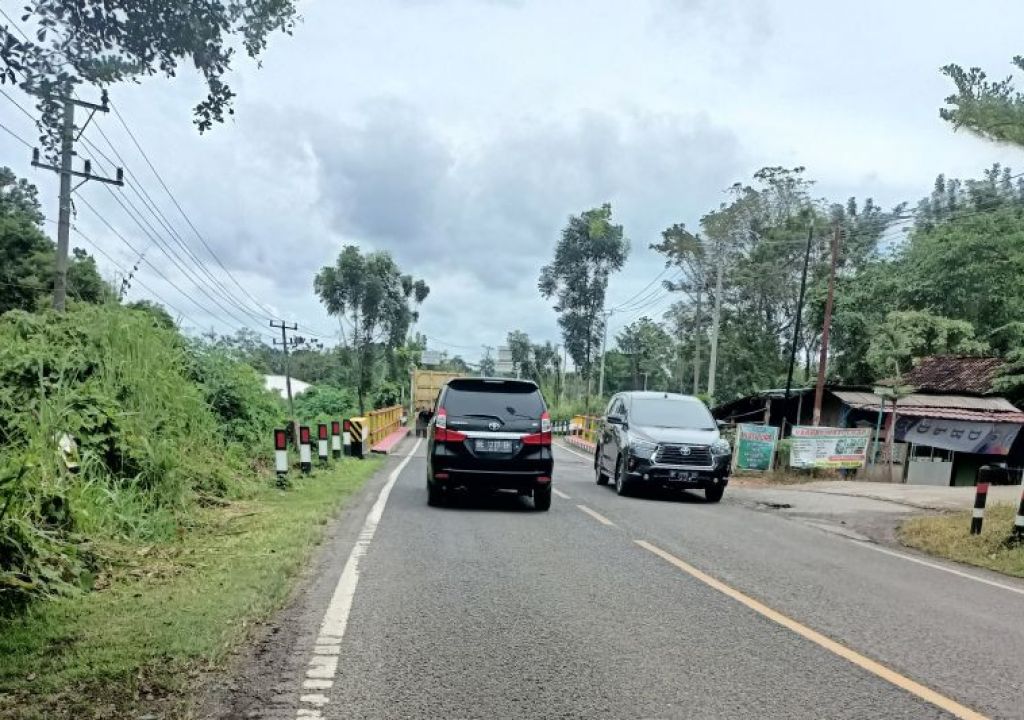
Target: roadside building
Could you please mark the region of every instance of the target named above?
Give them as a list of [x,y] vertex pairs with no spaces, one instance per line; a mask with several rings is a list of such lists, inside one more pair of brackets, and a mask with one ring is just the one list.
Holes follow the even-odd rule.
[[[993,385],[1005,363],[999,358],[954,356],[935,356],[919,360],[911,370],[899,378],[880,381],[871,387],[827,386],[823,399],[822,426],[878,428],[868,454],[870,465],[889,465],[890,447],[895,468],[892,479],[915,484],[972,485],[981,464],[1001,464],[1007,466],[1006,481],[1019,482],[1024,459],[1024,412],[994,391]],[[794,389],[787,400],[783,390],[766,390],[720,405],[713,410],[715,418],[729,422],[764,422],[781,428],[783,438],[789,435],[793,424],[810,425],[813,408],[813,389]]]
[[[266,389],[277,392],[282,398],[287,399],[287,390],[286,377],[282,375],[264,375],[264,381]],[[305,392],[312,386],[308,383],[292,378],[291,382],[292,396],[295,397]]]

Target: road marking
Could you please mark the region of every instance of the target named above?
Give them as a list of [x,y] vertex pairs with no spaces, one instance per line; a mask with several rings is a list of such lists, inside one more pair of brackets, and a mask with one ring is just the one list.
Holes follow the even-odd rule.
[[582,504],[578,504],[577,508],[589,515],[604,525],[615,527],[614,523],[606,517]]
[[595,457],[586,455],[570,448],[563,443],[559,443],[558,446],[559,448],[584,460],[589,463],[593,463]]
[[554,494],[558,497],[562,499],[566,499],[567,500],[572,498],[565,493],[553,488],[552,490]]
[[945,572],[983,584],[1018,594],[1024,595],[1024,588],[1012,586],[994,581],[939,564],[927,561],[913,556],[883,548],[871,543],[860,541],[853,541],[860,546],[887,555]]
[[[388,498],[401,473],[415,455],[422,440],[417,440],[409,452],[392,472],[366,517],[356,542],[350,553],[323,618],[318,636],[315,642],[314,654],[309,663],[303,685],[305,689],[328,689],[332,686],[339,659],[337,654],[317,650],[338,647],[345,633],[359,576],[359,562],[368,550],[382,516]],[[329,703],[329,698],[322,694],[308,694],[300,696],[300,701],[320,708]],[[296,719],[316,717],[303,708],[297,710]]]
[[742,604],[750,609],[812,642],[903,690],[964,720],[986,720],[985,716],[921,684],[916,682],[796,621],[690,565],[672,554],[646,541],[634,540],[636,544],[661,558],[696,579]]

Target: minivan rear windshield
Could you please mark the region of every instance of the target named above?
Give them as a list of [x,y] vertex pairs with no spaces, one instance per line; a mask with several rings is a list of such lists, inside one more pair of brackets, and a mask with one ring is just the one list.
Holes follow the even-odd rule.
[[443,406],[449,416],[463,416],[478,415],[493,416],[502,419],[518,416],[539,419],[545,408],[541,394],[535,386],[525,383],[508,382],[485,383],[477,381],[449,385],[443,401]]
[[633,424],[643,426],[671,427],[712,430],[716,428],[716,423],[707,408],[700,401],[668,398],[644,398],[633,400],[629,421]]

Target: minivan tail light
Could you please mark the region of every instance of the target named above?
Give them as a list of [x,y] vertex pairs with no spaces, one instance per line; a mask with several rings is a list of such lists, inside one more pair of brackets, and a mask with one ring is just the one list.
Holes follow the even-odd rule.
[[533,445],[550,446],[552,443],[552,425],[549,413],[546,411],[541,414],[541,432],[529,434],[522,437],[522,443],[525,445]]
[[447,443],[460,442],[465,440],[469,437],[461,432],[447,429],[447,415],[445,409],[439,409],[435,417],[434,432],[434,438],[435,442]]

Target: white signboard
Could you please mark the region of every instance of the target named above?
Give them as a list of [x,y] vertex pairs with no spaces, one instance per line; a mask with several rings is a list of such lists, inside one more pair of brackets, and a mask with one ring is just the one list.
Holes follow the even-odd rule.
[[867,447],[872,432],[871,428],[841,428],[798,426],[793,428],[791,440],[790,466],[801,468],[859,468],[865,465]]
[[426,350],[421,353],[421,357],[420,364],[426,366],[434,366],[439,365],[441,361],[441,357],[439,351]]

